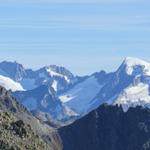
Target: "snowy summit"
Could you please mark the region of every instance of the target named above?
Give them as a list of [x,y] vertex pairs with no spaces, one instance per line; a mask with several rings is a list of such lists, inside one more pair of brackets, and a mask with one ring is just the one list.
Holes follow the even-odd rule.
[[123,65],[124,66],[125,66],[127,74],[130,75],[135,75],[137,74],[146,75],[150,76],[150,63],[147,62],[143,60],[137,58],[129,57],[128,57],[124,60]]

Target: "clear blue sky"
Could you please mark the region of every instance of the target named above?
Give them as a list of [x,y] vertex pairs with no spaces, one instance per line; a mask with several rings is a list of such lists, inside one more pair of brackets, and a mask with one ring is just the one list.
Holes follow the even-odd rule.
[[65,66],[73,72],[77,74],[83,74],[90,73],[104,69],[107,71],[115,71],[124,58],[128,56],[137,57],[150,61],[150,0],[0,0],[0,60],[15,60],[23,64],[27,67],[37,68],[43,65],[53,64]]

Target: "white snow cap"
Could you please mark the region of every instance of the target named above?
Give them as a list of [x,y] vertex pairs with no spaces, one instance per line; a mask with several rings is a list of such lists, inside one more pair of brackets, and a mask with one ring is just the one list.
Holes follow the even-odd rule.
[[137,74],[146,75],[150,76],[150,63],[147,62],[143,60],[136,58],[132,57],[128,57],[124,60],[123,64],[126,68],[126,71],[128,75],[133,75]]

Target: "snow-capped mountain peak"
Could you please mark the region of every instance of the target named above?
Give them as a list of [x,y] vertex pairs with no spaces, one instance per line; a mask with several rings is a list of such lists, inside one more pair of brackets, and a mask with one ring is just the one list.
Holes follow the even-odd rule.
[[110,104],[115,104],[122,105],[124,110],[127,111],[130,107],[143,106],[150,107],[150,63],[147,62],[143,60],[137,58],[127,57],[117,71],[113,73],[112,78],[110,78],[110,80],[108,84],[107,83],[104,89],[106,90],[102,91],[101,91],[99,96],[103,98],[101,95],[104,93],[106,93],[106,97],[104,100],[107,104],[107,102]]
[[20,83],[24,90],[32,90],[42,85],[47,85],[51,87],[56,91],[54,92],[60,92],[70,88],[68,87],[75,83],[76,79],[72,73],[68,70],[66,68],[54,65],[52,65],[46,66],[35,71],[31,69],[26,69],[20,64],[15,61],[15,62],[4,61],[0,63],[0,75],[9,78],[14,81]]
[[150,63],[147,62],[143,60],[136,58],[131,57],[127,57],[124,61],[121,67],[122,68],[124,68],[127,74],[130,75],[136,76],[137,75],[145,75],[150,76]]
[[42,79],[42,84],[47,84],[51,86],[55,91],[56,92],[61,92],[67,89],[74,84],[77,80],[77,79],[70,71],[63,67],[54,65],[48,65],[50,66],[46,66],[38,70],[37,69],[38,79],[39,77],[41,81]]
[[69,70],[66,69],[66,68],[54,65],[49,65],[51,66],[47,66],[44,68],[48,74],[52,77],[59,77],[63,78],[69,83],[72,78],[73,80],[74,76]]
[[51,77],[59,77],[64,78],[69,84],[70,80],[67,76],[60,73],[54,70],[52,69],[54,68],[47,67],[46,70]]

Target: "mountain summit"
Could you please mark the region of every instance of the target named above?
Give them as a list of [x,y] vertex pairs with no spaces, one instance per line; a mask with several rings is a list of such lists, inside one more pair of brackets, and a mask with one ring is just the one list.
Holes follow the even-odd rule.
[[143,60],[136,58],[131,57],[127,57],[123,62],[120,68],[121,69],[125,69],[126,73],[129,75],[135,75],[133,76],[140,75],[145,75],[150,76],[150,63],[147,62]]

